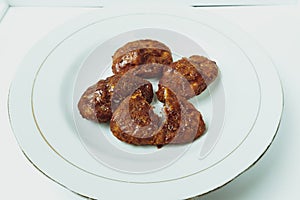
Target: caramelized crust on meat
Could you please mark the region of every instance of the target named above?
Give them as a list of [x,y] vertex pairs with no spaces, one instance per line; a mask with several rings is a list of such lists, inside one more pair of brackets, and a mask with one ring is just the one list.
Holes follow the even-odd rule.
[[130,74],[122,75],[114,75],[104,80],[100,80],[94,85],[88,88],[83,94],[80,99],[78,103],[78,108],[82,117],[91,120],[99,122],[108,122],[111,118],[113,112],[126,97],[132,95],[135,91],[139,90],[143,96],[147,100],[145,101],[151,102],[153,97],[153,91],[151,83],[141,78],[134,76]]
[[206,127],[201,114],[192,104],[185,99],[179,96],[176,96],[176,94],[166,87],[163,92],[164,96],[164,110],[166,118],[164,122],[161,126],[157,134],[161,136],[160,140],[156,141],[160,145],[172,143],[170,144],[177,144],[188,143],[193,141],[201,136],[205,131]]
[[113,114],[110,126],[112,132],[117,138],[126,143],[138,145],[155,145],[159,146],[169,144],[177,144],[188,143],[200,137],[205,131],[205,124],[199,111],[197,111],[195,107],[185,99],[181,97],[177,97],[172,91],[166,88],[164,91],[164,105],[165,119],[160,118],[153,112],[153,108],[145,99],[139,91],[135,92],[131,97],[128,97],[124,100]]
[[159,117],[153,112],[153,108],[146,100],[142,95],[140,91],[136,91],[133,95],[128,97],[124,100],[113,114],[110,124],[110,128],[112,132],[118,139],[122,141],[130,144],[141,145],[153,144],[155,140],[155,133],[158,128],[159,124]]
[[146,39],[148,40],[139,40],[127,43],[122,47],[120,48],[114,53],[113,58],[112,70],[114,74],[123,74],[130,70],[131,70],[133,74],[139,76],[147,78],[156,77],[161,76],[163,67],[172,63],[172,55],[170,49],[164,44],[158,41],[152,40]]
[[210,60],[206,57],[194,55],[189,58],[183,58],[173,63],[169,67],[165,67],[163,75],[159,82],[158,91],[156,92],[158,100],[164,103],[163,92],[165,88],[169,88],[177,94],[187,99],[200,94],[206,89],[209,84],[215,80],[218,74],[218,68],[215,62]]

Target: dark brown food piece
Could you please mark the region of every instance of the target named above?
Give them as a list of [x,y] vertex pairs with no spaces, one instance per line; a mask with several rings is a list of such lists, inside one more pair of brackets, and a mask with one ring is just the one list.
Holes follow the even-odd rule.
[[158,41],[152,40],[146,39],[148,40],[139,40],[127,43],[116,51],[113,56],[113,60],[112,69],[114,74],[123,74],[131,70],[133,74],[139,76],[147,78],[156,77],[161,76],[163,67],[172,63],[172,57],[170,49],[165,45]]
[[163,94],[164,88],[170,88],[174,92],[179,95],[187,99],[200,94],[206,89],[209,84],[215,80],[218,74],[218,68],[215,62],[210,60],[202,56],[194,55],[189,58],[183,58],[173,63],[169,67],[165,67],[163,75],[160,80],[158,90],[156,93],[158,99],[162,102],[164,101]]
[[153,91],[151,83],[141,78],[134,76],[130,74],[122,75],[114,75],[104,80],[100,80],[94,85],[88,88],[84,93],[79,101],[78,106],[81,116],[87,119],[99,122],[107,122],[111,119],[112,113],[126,97],[132,95],[136,90],[140,91],[143,97],[150,103],[153,97]]
[[177,95],[169,89],[165,87],[164,92],[164,104],[165,118],[166,118],[164,122],[161,126],[157,134],[162,136],[159,141],[157,138],[157,144],[170,144],[168,143],[177,144],[188,143],[193,141],[201,136],[205,132],[206,128],[204,121],[203,121],[201,113],[189,102],[185,99],[179,96],[175,96]]
[[164,101],[164,105],[165,119],[163,120],[156,115],[153,111],[153,107],[148,103],[139,91],[135,92],[132,96],[128,97],[124,100],[113,114],[110,125],[111,131],[117,138],[126,143],[138,145],[155,145],[159,146],[169,144],[177,144],[188,143],[200,137],[205,132],[205,124],[199,111],[197,111],[195,107],[185,99],[181,97],[177,97],[171,90],[165,88],[163,93]]
[[153,108],[146,100],[138,90],[134,95],[128,97],[124,100],[113,114],[110,124],[110,128],[113,134],[120,140],[130,144],[141,145],[152,144],[155,140],[155,133],[158,128],[160,123],[159,121],[159,117],[153,112]]

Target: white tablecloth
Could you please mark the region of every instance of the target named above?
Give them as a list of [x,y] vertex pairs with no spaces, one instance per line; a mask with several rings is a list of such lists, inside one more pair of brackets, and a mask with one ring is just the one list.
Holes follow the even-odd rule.
[[[280,128],[275,140],[267,152],[257,164],[226,186],[198,199],[224,200],[222,199],[241,200],[266,199],[278,200],[287,199],[300,199],[299,181],[300,177],[300,128],[298,120],[300,119],[300,94],[299,90],[300,82],[300,65],[298,60],[300,56],[300,5],[291,5],[290,6],[230,7],[200,8],[190,8],[196,10],[206,10],[227,19],[240,27],[259,43],[261,47],[271,56],[278,69],[283,85],[285,102],[285,106]],[[10,9],[0,23],[0,160],[0,191],[1,199],[16,200],[14,199],[75,200],[84,199],[72,193],[50,180],[32,166],[22,153],[10,128],[7,110],[7,97],[10,83],[19,64],[27,52],[36,42],[44,37],[48,32],[64,23],[70,19],[85,13],[106,8],[43,8],[19,7]]]

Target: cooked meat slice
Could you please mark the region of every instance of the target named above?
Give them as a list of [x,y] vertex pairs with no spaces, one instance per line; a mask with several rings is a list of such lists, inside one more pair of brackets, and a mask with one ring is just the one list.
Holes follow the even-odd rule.
[[124,75],[114,75],[104,80],[100,80],[94,85],[88,88],[83,94],[80,99],[78,103],[78,108],[82,117],[91,120],[99,122],[107,122],[111,119],[112,113],[126,97],[132,95],[135,91],[139,90],[143,96],[146,100],[146,101],[151,102],[153,97],[153,91],[151,83],[141,78],[134,76],[130,74]]
[[155,141],[155,133],[158,128],[159,124],[159,117],[153,112],[153,108],[145,99],[140,91],[136,91],[133,95],[128,97],[124,100],[113,114],[112,118],[110,122],[110,128],[112,132],[118,139],[122,141],[130,144],[141,145],[153,144]]
[[173,63],[169,67],[165,67],[163,75],[159,83],[158,90],[156,93],[159,100],[163,102],[164,98],[163,97],[163,92],[164,88],[169,88],[177,94],[187,99],[200,94],[206,89],[209,84],[215,80],[218,74],[218,68],[215,62],[208,59],[208,58],[201,56],[195,55],[188,58],[183,58]]
[[176,144],[188,143],[193,141],[201,136],[205,132],[206,128],[204,121],[203,121],[201,113],[189,102],[185,99],[177,95],[168,88],[164,88],[163,93],[164,101],[164,105],[165,119],[156,135],[161,136],[157,140],[157,145],[162,145],[171,143]]
[[189,61],[195,66],[202,76],[205,81],[206,85],[208,85],[214,81],[218,75],[218,67],[216,64],[216,62],[209,59],[203,56],[195,55],[189,57]]
[[140,91],[135,92],[131,97],[128,97],[124,100],[113,114],[110,126],[112,133],[119,139],[124,142],[137,145],[155,145],[159,146],[171,143],[176,144],[187,143],[191,142],[201,136],[205,130],[205,124],[199,111],[196,110],[194,106],[185,99],[181,97],[178,97],[170,90],[165,87],[163,95],[165,99],[164,104],[165,119],[159,118],[153,111],[153,107],[145,100]]
[[147,78],[156,77],[161,76],[163,67],[172,63],[172,55],[170,49],[164,44],[158,41],[152,40],[146,39],[148,40],[139,40],[127,43],[116,51],[113,56],[113,60],[112,69],[114,74],[123,74],[131,70],[133,74],[139,76]]

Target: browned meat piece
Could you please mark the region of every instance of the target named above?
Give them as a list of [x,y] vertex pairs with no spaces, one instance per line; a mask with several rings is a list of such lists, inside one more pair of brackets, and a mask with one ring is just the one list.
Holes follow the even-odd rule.
[[189,61],[196,67],[202,76],[205,81],[206,85],[208,85],[213,82],[216,78],[218,74],[218,67],[216,64],[216,62],[209,59],[203,56],[195,55],[189,57]]
[[166,120],[164,122],[161,126],[157,134],[162,136],[159,141],[157,138],[157,143],[162,145],[171,143],[174,144],[188,143],[193,141],[201,136],[205,132],[206,128],[204,121],[203,121],[201,113],[189,102],[185,99],[179,96],[176,96],[176,94],[166,87],[163,94],[164,98],[164,106],[165,116]]
[[151,83],[141,78],[134,76],[130,74],[122,75],[114,75],[104,80],[100,80],[94,85],[88,88],[84,93],[79,101],[78,106],[81,116],[87,119],[99,122],[107,122],[111,119],[112,113],[126,97],[132,95],[135,91],[139,90],[145,99],[150,103],[153,97],[153,91]]
[[172,57],[170,49],[165,45],[158,41],[152,40],[146,39],[148,40],[139,40],[127,43],[116,51],[113,56],[113,60],[112,69],[114,74],[123,74],[130,70],[131,70],[133,74],[139,76],[147,78],[156,77],[161,76],[164,65],[168,65],[172,63]]
[[153,108],[146,100],[138,90],[134,95],[128,97],[124,100],[113,114],[110,124],[110,128],[112,132],[116,137],[122,141],[132,144],[141,145],[152,144],[155,140],[155,133],[159,126],[159,117],[153,112]]
[[169,67],[165,67],[163,75],[159,83],[158,91],[156,93],[159,100],[163,102],[164,98],[163,97],[163,92],[165,87],[169,88],[177,94],[187,99],[200,94],[206,89],[209,84],[215,80],[218,74],[218,68],[215,62],[208,59],[208,58],[201,56],[195,55],[188,58],[183,58],[173,63]]
[[199,111],[196,110],[194,106],[185,99],[181,97],[177,97],[171,90],[165,88],[163,93],[164,101],[164,105],[165,119],[159,118],[153,111],[153,107],[145,100],[140,91],[135,92],[132,96],[128,97],[124,100],[113,114],[110,125],[112,133],[119,139],[127,143],[138,145],[155,145],[159,146],[169,144],[175,144],[188,143],[200,137],[205,132],[205,124]]

